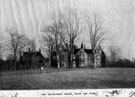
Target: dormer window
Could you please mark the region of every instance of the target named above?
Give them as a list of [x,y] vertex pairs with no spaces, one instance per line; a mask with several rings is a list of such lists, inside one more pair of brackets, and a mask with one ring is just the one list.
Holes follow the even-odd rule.
[[65,58],[64,54],[62,54],[62,55],[62,59],[64,62]]

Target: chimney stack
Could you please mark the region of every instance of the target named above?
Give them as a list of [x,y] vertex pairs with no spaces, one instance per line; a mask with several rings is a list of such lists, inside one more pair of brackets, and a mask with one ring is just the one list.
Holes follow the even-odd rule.
[[39,51],[41,54],[41,49],[39,47]]
[[83,43],[82,41],[81,48],[83,48]]
[[66,47],[68,50],[68,43],[66,43]]
[[62,50],[64,48],[63,44],[62,46]]
[[31,51],[29,46],[29,53]]
[[20,56],[18,57],[21,57],[21,52],[20,50],[19,53]]

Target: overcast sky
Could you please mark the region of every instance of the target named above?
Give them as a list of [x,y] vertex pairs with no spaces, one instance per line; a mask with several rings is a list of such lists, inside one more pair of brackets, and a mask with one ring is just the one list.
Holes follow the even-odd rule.
[[[49,21],[50,16],[53,11],[57,11],[57,9],[64,9],[65,7],[69,7],[71,4],[71,7],[75,7],[80,11],[96,12],[100,14],[104,21],[104,25],[105,29],[109,32],[108,38],[111,39],[111,42],[106,42],[104,46],[104,49],[108,49],[106,48],[111,44],[119,46],[122,49],[123,57],[130,58],[130,59],[135,58],[135,31],[134,25],[135,23],[135,1],[133,0],[0,0],[0,32],[4,35],[8,34],[8,29],[17,29],[19,34],[20,33],[25,33],[28,37],[37,39],[39,38],[41,34],[40,30],[44,24],[46,26]],[[85,34],[83,33],[80,38],[79,42],[83,41],[87,44],[88,43],[86,40],[87,35],[83,35]]]

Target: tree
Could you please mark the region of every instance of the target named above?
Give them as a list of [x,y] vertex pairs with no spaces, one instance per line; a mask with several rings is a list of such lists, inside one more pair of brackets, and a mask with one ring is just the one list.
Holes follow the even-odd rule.
[[120,59],[121,55],[121,51],[119,47],[114,46],[110,46],[109,50],[110,48],[110,53],[111,63],[114,65],[116,62],[117,61]]
[[106,40],[105,36],[107,32],[106,33],[103,29],[103,22],[101,17],[100,17],[96,14],[94,14],[94,15],[90,17],[91,16],[87,16],[87,24],[89,35],[90,42],[92,50],[93,50],[94,56],[94,64],[96,67],[96,55],[95,57],[96,54],[95,49],[99,47],[100,45],[101,47],[101,45],[104,41],[105,40]]
[[63,25],[62,27],[62,23],[61,19],[62,21],[61,17],[56,17],[55,14],[52,18],[52,20],[51,24],[44,28],[43,32],[45,32],[45,37],[44,35],[43,39],[46,43],[47,48],[46,46],[47,52],[49,55],[50,63],[51,61],[51,55],[52,49],[55,49],[58,63],[58,67],[60,67],[60,54],[61,48],[64,38],[63,27],[62,29]]
[[73,52],[75,39],[77,38],[82,31],[83,30],[82,27],[81,23],[81,19],[78,14],[77,11],[70,8],[64,16],[63,19],[63,26],[65,27],[63,27],[65,35],[66,35],[66,39],[69,45],[68,47],[69,55],[68,60],[69,58],[69,67],[73,67],[72,66]]
[[29,44],[32,50],[35,51],[36,51],[36,43],[34,39],[30,39],[32,40],[29,40]]
[[16,70],[17,60],[17,59],[19,51],[23,50],[25,47],[29,45],[29,39],[26,38],[25,35],[20,35],[16,32],[12,32],[10,29],[9,33],[9,37],[7,47],[8,51],[9,50],[14,54],[13,63],[15,67]]
[[3,34],[0,34],[0,59],[4,58],[3,57],[3,52],[5,51],[5,47],[4,49],[5,45],[5,41],[6,42],[5,38]]
[[[68,64],[70,68],[72,65],[73,48],[73,47],[75,40],[77,37],[82,31],[81,21],[79,16],[78,15],[77,11],[70,8],[69,10],[63,12],[63,13],[59,11],[57,16],[55,13],[53,15],[51,24],[46,27],[43,27],[46,29],[42,32],[47,32],[44,34],[46,34],[44,38],[44,39],[46,42],[48,46],[47,48],[50,48],[48,49],[51,53],[52,48],[51,47],[55,48],[56,52],[56,54],[58,62],[58,67],[60,63],[60,56],[59,58],[61,51],[60,53],[62,45],[65,45],[65,47],[67,46],[68,52],[68,57],[69,61]],[[69,45],[68,47],[67,44]],[[50,52],[49,54],[51,54]]]
[[45,29],[42,31],[46,33],[43,33],[46,35],[43,35],[42,39],[41,43],[42,42],[41,48],[46,51],[46,53],[49,58],[49,63],[51,66],[51,57],[52,49],[54,42],[52,33]]
[[4,47],[3,49],[4,45],[4,42],[2,37],[0,37],[0,59],[2,59],[2,55],[4,51]]
[[55,47],[52,47],[56,50],[56,54],[58,63],[58,67],[60,67],[60,56],[62,43],[64,35],[63,36],[62,30],[62,26],[61,19],[60,17],[57,21],[55,18],[52,24],[53,25],[48,27],[48,31],[50,31],[52,33],[54,41],[53,44],[54,42],[53,46]]

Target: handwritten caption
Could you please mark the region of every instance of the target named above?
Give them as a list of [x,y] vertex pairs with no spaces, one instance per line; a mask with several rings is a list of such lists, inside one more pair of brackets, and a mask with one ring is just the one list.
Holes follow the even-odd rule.
[[15,90],[11,91],[0,91],[0,97],[135,97],[135,89],[118,90],[114,89],[116,90],[108,90],[102,89],[104,90],[100,89],[102,90],[27,90],[13,91]]

